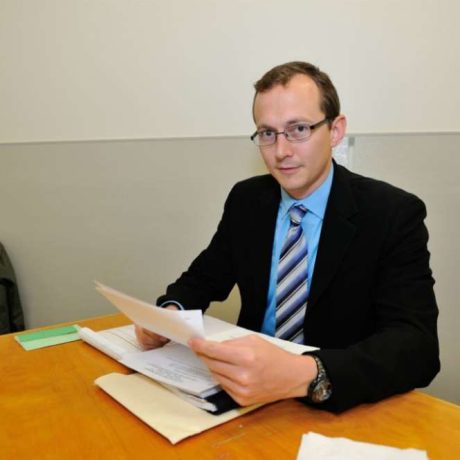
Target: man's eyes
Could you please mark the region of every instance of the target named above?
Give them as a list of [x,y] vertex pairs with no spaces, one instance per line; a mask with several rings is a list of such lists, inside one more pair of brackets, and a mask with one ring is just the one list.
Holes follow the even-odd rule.
[[264,129],[266,130],[263,130],[259,131],[259,136],[262,138],[270,138],[274,136],[275,132],[274,130]]
[[300,133],[301,133],[305,132],[308,128],[309,127],[305,124],[297,124],[299,125],[294,125],[291,129],[296,131]]
[[[305,134],[309,129],[309,125],[305,123],[299,123],[301,124],[296,124],[288,126],[285,131],[288,135],[294,135]],[[258,134],[260,138],[268,139],[273,137],[276,136],[276,131],[272,129],[263,129],[258,131]]]

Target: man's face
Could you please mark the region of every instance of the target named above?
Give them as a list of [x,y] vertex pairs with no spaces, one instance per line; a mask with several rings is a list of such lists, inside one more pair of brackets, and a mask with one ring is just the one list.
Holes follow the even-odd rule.
[[[312,131],[311,136],[307,141],[296,143],[289,142],[284,135],[278,135],[276,143],[269,146],[260,147],[261,154],[270,173],[287,193],[297,199],[306,197],[319,187],[326,178],[330,170],[331,164],[332,148],[340,142],[344,135],[346,123],[344,116],[338,116],[330,128],[326,123]],[[295,75],[286,86],[278,85],[266,92],[257,94],[254,105],[254,119],[258,130],[266,128],[276,131],[284,131],[289,125],[300,122],[314,124],[323,120],[325,115],[320,108],[320,92],[314,81],[306,75]]]

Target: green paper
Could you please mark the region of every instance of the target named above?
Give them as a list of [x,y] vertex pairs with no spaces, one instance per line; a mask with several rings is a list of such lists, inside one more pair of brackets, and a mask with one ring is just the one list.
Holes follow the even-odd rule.
[[77,325],[57,328],[23,334],[15,336],[15,338],[23,347],[27,351],[50,346],[69,342],[79,340],[78,327]]

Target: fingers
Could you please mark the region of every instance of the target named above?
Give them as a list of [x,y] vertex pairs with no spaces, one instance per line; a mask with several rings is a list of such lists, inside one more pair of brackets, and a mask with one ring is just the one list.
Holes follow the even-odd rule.
[[203,357],[206,357],[210,359],[218,359],[222,361],[226,359],[224,359],[225,352],[220,345],[222,345],[218,342],[196,338],[192,338],[189,342],[190,348],[197,354]]
[[238,341],[214,342],[201,339],[192,339],[188,342],[192,349],[208,367],[216,380],[221,386],[236,402],[242,406],[248,405],[253,403],[251,387],[251,374],[248,370],[240,361],[245,361],[244,357],[240,350]]
[[255,335],[250,335],[223,342],[216,342],[200,339],[190,339],[189,344],[193,351],[202,359],[218,382],[233,399],[243,406],[293,397],[305,396],[308,386],[316,374],[315,366],[313,358],[288,352],[267,341]]
[[[166,344],[169,340],[169,339],[145,329],[135,324],[135,331],[136,337],[138,341],[142,348],[147,349],[159,348]],[[179,310],[178,306],[174,304],[171,304],[163,308],[171,310]]]
[[254,357],[254,353],[252,353],[252,343],[254,339],[257,340],[257,337],[252,335],[236,339],[229,340],[222,342],[218,342],[196,338],[194,338],[189,341],[189,345],[192,350],[202,358],[206,358],[210,360],[214,360],[225,363],[234,364],[250,364],[250,362]]
[[166,344],[169,340],[164,337],[147,330],[135,324],[135,331],[136,337],[138,341],[142,348],[147,349],[159,348]]
[[250,388],[230,379],[224,375],[213,374],[216,380],[219,384],[232,398],[235,401],[241,406],[246,406],[258,403],[257,395],[253,394]]
[[239,368],[233,364],[232,364],[208,357],[204,355],[198,355],[215,377],[216,376],[221,376],[226,378],[230,380],[239,380]]

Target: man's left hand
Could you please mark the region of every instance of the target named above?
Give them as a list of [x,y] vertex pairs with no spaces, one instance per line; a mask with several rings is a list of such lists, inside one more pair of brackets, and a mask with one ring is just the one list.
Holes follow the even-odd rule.
[[316,363],[312,357],[304,355],[297,355],[286,351],[256,335],[250,335],[222,342],[218,342],[195,338],[189,341],[190,347],[206,364],[216,380],[235,401],[242,406],[270,402],[283,399],[306,396],[309,384],[317,375]]

